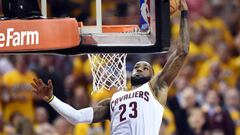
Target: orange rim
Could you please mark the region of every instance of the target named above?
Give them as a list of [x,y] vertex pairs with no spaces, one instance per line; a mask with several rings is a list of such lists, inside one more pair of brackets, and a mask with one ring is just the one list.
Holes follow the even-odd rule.
[[[139,26],[137,25],[103,25],[102,28],[102,32],[105,33],[120,33],[129,32],[133,32],[135,30],[139,28]],[[78,26],[80,27],[84,27],[83,22],[78,22]]]

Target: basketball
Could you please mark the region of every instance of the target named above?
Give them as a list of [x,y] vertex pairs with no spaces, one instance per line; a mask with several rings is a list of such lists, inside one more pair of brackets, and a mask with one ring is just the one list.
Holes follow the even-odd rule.
[[170,0],[170,15],[172,16],[173,15],[179,10],[180,0]]

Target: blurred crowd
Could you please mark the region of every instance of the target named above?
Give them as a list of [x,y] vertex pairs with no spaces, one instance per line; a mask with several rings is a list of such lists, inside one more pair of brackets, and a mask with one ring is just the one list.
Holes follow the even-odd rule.
[[[191,41],[190,52],[187,61],[169,91],[169,96],[162,123],[160,135],[240,135],[240,0],[187,0],[191,12],[189,15]],[[0,56],[0,135],[97,135],[110,134],[110,130],[109,121],[93,124],[79,124],[75,126],[70,125],[67,121],[58,115],[49,105],[32,94],[30,83],[34,77],[42,78],[45,83],[51,78],[54,88],[54,95],[77,109],[93,106],[101,100],[111,96],[115,91],[104,90],[100,93],[92,93],[92,79],[90,65],[87,55],[77,56],[39,55],[4,55]],[[76,17],[78,21],[83,21],[87,24],[95,24],[95,0],[48,0],[48,15],[55,17],[63,17],[67,16]],[[131,0],[121,0],[113,2],[110,0],[103,0],[104,24],[135,24],[139,21],[130,18],[133,16],[138,18],[139,12],[138,2]],[[145,60],[151,63],[156,73],[160,71],[167,59],[166,55],[161,54],[145,55],[129,54],[127,61],[127,70],[130,75],[133,65],[139,60]],[[179,29],[179,13],[171,17],[172,31],[172,44],[176,43]]]

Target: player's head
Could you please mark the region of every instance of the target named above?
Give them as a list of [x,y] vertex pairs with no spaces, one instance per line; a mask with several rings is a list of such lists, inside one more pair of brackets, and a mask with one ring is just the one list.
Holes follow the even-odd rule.
[[137,62],[134,66],[133,71],[132,69],[131,80],[131,84],[134,86],[142,85],[143,84],[149,81],[150,81],[150,80],[153,76],[154,74],[152,66],[147,62],[145,61],[141,61]]

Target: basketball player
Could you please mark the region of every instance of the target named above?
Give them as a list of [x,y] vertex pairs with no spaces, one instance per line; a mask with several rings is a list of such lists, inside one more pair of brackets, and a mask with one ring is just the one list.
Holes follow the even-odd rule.
[[111,135],[158,135],[162,119],[165,104],[167,99],[168,89],[177,75],[183,65],[189,49],[189,39],[188,22],[187,18],[188,8],[185,0],[181,0],[181,7],[180,5],[181,14],[180,35],[177,46],[173,53],[170,56],[162,71],[153,77],[153,70],[150,64],[146,62],[142,61],[136,63],[132,72],[131,78],[132,90],[130,91],[123,90],[118,92],[113,95],[111,99],[106,99],[100,102],[97,106],[93,107],[77,110],[59,100],[58,98],[53,95],[53,88],[51,80],[49,80],[47,85],[44,84],[41,79],[34,79],[32,85],[34,89],[33,92],[37,94],[40,98],[48,102],[56,111],[73,124],[82,123],[90,123],[101,122],[108,119],[111,120]]

